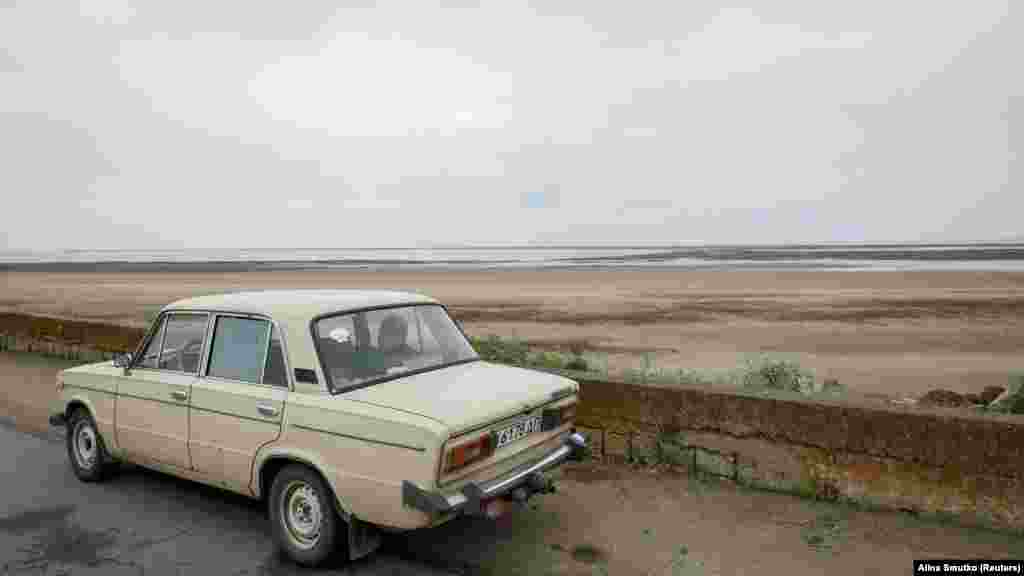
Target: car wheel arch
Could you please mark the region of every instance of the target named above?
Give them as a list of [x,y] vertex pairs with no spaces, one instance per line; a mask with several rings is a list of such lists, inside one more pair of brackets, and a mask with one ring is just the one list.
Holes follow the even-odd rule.
[[[70,420],[75,411],[80,410],[86,412],[96,425],[97,431],[107,444],[108,447],[113,445],[111,441],[115,438],[107,438],[104,433],[97,415],[97,411],[91,400],[86,396],[75,395],[67,400],[65,404],[64,413],[66,419]],[[109,431],[111,436],[113,436],[113,431]]]
[[312,459],[291,453],[280,452],[269,454],[262,458],[254,475],[255,485],[254,495],[263,500],[269,498],[270,488],[277,473],[285,467],[291,464],[297,464],[305,466],[312,470],[318,475],[331,492],[335,510],[347,523],[352,515],[342,500],[329,476],[325,474],[321,467],[314,463]]
[[[118,461],[109,451],[107,439],[103,435],[97,424],[94,410],[88,401],[76,398],[72,398],[66,403],[64,411],[65,419],[65,430],[64,439],[67,444],[69,458],[74,458],[71,452],[71,446],[74,441],[76,421],[80,418],[79,413],[90,423],[95,435],[95,439],[99,447],[98,461],[99,469],[95,475],[89,474],[90,478],[86,479],[80,475],[77,468],[75,473],[83,480],[89,482],[99,481],[108,478],[111,471],[109,466]],[[72,462],[72,466],[74,469],[76,463]]]
[[95,411],[88,400],[80,397],[75,397],[67,401],[64,412],[66,418],[70,419],[73,414],[78,410],[83,410],[92,418],[95,423],[96,419]]

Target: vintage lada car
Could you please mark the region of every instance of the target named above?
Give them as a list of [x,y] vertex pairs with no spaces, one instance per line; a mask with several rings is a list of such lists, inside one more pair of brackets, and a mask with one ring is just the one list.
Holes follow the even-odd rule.
[[573,427],[579,384],[561,376],[482,361],[443,304],[423,295],[391,291],[302,290],[247,292],[198,297],[175,302],[163,308],[136,351],[107,362],[74,367],[59,374],[50,424],[65,427],[70,465],[76,477],[89,483],[103,479],[122,460],[266,501],[276,545],[299,564],[317,565],[338,550],[355,559],[378,547],[382,530],[408,530],[438,525],[462,514],[497,517],[506,507],[554,489],[547,471],[584,453],[586,440]]

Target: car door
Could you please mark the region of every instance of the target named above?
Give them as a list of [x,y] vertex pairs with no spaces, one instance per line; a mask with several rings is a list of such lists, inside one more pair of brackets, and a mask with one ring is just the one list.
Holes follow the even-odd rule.
[[187,444],[189,421],[188,404],[191,388],[198,376],[209,318],[207,313],[172,312],[164,314],[144,347],[142,355],[134,360],[127,374],[118,379],[115,407],[115,431],[117,445],[127,453],[130,459],[152,460],[184,469],[191,467]]
[[190,407],[189,450],[194,470],[230,488],[248,492],[251,480],[253,460],[260,447],[276,439],[279,435],[289,384],[284,345],[277,327],[265,317],[219,314],[215,317],[209,357],[202,376],[193,384]]

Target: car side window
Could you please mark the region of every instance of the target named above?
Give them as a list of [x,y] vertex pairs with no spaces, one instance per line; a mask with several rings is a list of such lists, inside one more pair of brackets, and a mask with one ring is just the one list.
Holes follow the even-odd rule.
[[266,364],[269,341],[269,322],[263,319],[222,316],[217,318],[211,349],[210,365],[207,371],[208,376],[242,381],[257,384],[261,382]]
[[154,369],[158,367],[158,360],[160,352],[160,348],[163,342],[163,337],[167,321],[167,316],[163,316],[160,320],[160,323],[152,338],[148,343],[141,357],[135,362],[135,366],[139,368],[149,368]]
[[159,358],[159,369],[178,371],[193,374],[198,373],[208,321],[207,314],[171,314],[166,318],[164,330],[166,334]]
[[282,343],[276,327],[272,325],[270,342],[263,374],[263,383],[269,385],[284,387],[288,387]]
[[356,314],[331,317],[318,322],[318,346],[321,355],[325,357],[331,366],[344,373],[344,378],[350,378],[353,362],[353,358],[359,349],[365,348],[368,337],[359,335],[365,333],[365,321],[362,325],[364,330],[359,330],[355,322]]

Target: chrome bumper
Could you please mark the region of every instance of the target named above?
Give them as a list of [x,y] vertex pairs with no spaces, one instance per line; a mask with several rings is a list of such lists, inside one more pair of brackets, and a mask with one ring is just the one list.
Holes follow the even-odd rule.
[[407,480],[402,482],[402,497],[403,505],[418,509],[432,516],[439,516],[459,512],[473,515],[482,513],[482,502],[494,498],[509,495],[515,491],[515,499],[524,499],[535,493],[554,491],[549,481],[540,474],[568,460],[582,461],[587,442],[580,433],[572,433],[562,445],[537,461],[521,465],[500,477],[483,483],[470,483],[462,487],[461,492],[450,496],[445,496],[437,492],[423,490]]

